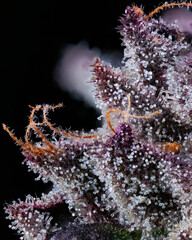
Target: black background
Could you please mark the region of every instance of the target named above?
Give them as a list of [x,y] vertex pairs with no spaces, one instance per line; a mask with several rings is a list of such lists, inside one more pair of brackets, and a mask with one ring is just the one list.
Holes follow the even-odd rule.
[[[0,79],[1,83],[0,90],[1,105],[0,112],[0,124],[4,123],[14,130],[15,135],[19,138],[24,136],[26,127],[28,123],[28,117],[30,113],[29,104],[33,106],[44,103],[53,104],[63,103],[64,108],[56,111],[50,115],[52,122],[56,122],[64,128],[79,129],[83,129],[88,130],[97,126],[97,114],[94,108],[85,106],[83,102],[75,100],[66,92],[61,90],[54,79],[54,70],[57,63],[65,46],[69,44],[76,44],[83,40],[87,41],[91,47],[97,47],[104,51],[117,50],[123,52],[119,33],[115,29],[119,24],[118,19],[124,12],[126,5],[136,4],[145,6],[145,12],[148,13],[156,7],[161,2],[157,1],[127,1],[123,0],[111,1],[56,1],[32,0],[19,1],[3,1],[0,5],[0,56],[1,60],[0,67]],[[20,148],[14,144],[13,140],[9,136],[0,125],[0,175],[0,189],[1,201],[0,208],[1,226],[0,239],[15,240],[20,239],[16,233],[8,228],[10,222],[5,219],[5,215],[3,209],[4,204],[20,198],[24,200],[26,195],[40,196],[42,192],[46,192],[50,188],[50,184],[45,185],[40,181],[34,181],[35,174],[27,172],[27,167],[20,163],[25,159],[20,152]]]

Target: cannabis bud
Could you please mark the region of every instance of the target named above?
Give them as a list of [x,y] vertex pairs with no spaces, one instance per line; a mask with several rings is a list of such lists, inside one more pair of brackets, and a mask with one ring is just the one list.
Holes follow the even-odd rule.
[[[103,126],[89,134],[83,132],[79,133],[60,129],[53,126],[48,118],[49,111],[54,110],[62,105],[51,106],[47,105],[32,107],[29,124],[27,128],[24,141],[19,140],[4,124],[3,127],[22,149],[25,161],[30,170],[39,173],[39,178],[46,182],[50,180],[53,184],[53,188],[47,195],[43,194],[40,199],[28,195],[25,201],[14,202],[6,207],[6,212],[12,223],[12,229],[17,229],[24,240],[49,240],[114,239],[151,239],[185,240],[192,239],[192,109],[192,76],[191,43],[181,31],[177,25],[152,18],[154,14],[165,8],[177,6],[192,6],[192,3],[165,3],[146,16],[142,9],[135,6],[127,7],[124,14],[120,19],[119,31],[122,36],[125,49],[121,68],[115,68],[96,58],[92,68],[92,77],[90,81],[94,86],[94,95],[97,106],[102,112]],[[65,215],[62,209],[64,204],[68,205],[71,215],[70,220],[66,220]],[[41,141],[32,142],[30,137],[31,130],[35,132]],[[44,121],[38,122],[35,117],[36,111],[42,111]],[[52,134],[48,137],[44,133],[48,126]]]

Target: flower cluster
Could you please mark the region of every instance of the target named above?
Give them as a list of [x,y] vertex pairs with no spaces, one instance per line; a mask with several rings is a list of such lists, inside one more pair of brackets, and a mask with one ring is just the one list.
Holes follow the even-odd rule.
[[[167,7],[182,6],[191,7],[191,3],[165,3],[146,16],[142,9],[135,6],[127,7],[124,14],[120,19],[121,24],[119,28],[125,49],[122,68],[115,68],[99,59],[95,59],[91,81],[94,86],[94,94],[97,106],[102,111],[103,121],[103,127],[89,134],[67,131],[54,127],[48,119],[48,112],[62,105],[52,106],[47,105],[32,107],[29,124],[25,136],[25,142],[19,141],[5,125],[2,126],[9,134],[22,148],[26,163],[31,171],[39,172],[39,176],[44,182],[53,181],[53,189],[47,194],[38,199],[28,195],[25,201],[14,202],[6,208],[9,219],[13,220],[12,229],[18,229],[25,240],[43,240],[48,239],[55,240],[90,239],[148,239],[187,240],[192,238],[192,111],[192,75],[191,44],[176,24],[167,24],[161,20],[152,18],[155,13]],[[29,136],[32,130],[43,140],[33,143]],[[64,203],[68,205],[71,215],[70,220],[65,218],[63,210]],[[35,115],[38,110],[43,112],[43,122],[35,122]],[[48,126],[53,133],[49,140],[43,132]]]

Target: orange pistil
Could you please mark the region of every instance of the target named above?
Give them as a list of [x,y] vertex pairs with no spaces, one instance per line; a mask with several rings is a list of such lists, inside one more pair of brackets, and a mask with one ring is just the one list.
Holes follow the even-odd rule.
[[109,115],[113,112],[120,113],[125,115],[125,122],[128,123],[128,119],[129,117],[136,118],[145,118],[147,119],[153,116],[154,115],[159,113],[159,111],[154,112],[149,115],[139,116],[129,114],[131,103],[130,96],[128,93],[127,97],[128,101],[128,106],[126,112],[122,111],[115,110],[111,110],[108,112],[107,112],[106,116],[108,124],[112,131],[115,132],[115,130],[112,125],[110,120]]
[[5,124],[3,124],[3,129],[8,132],[8,133],[13,140],[18,143],[18,145],[22,146],[21,147],[29,152],[30,152],[35,156],[37,157],[40,156],[45,153],[45,149],[39,148],[35,146],[31,145],[33,144],[24,143],[24,142],[19,140],[19,139],[15,137],[13,133],[9,130]]
[[109,110],[111,111],[107,112],[106,116],[108,124],[110,128],[114,133],[115,131],[115,130],[112,125],[110,120],[109,115],[114,112],[116,113],[120,113],[125,114],[125,112],[116,110]]
[[[60,104],[53,107],[46,105],[43,110],[44,121],[42,123],[38,123],[34,122],[33,118],[34,118],[35,111],[37,111],[41,108],[41,104],[36,107],[28,106],[33,109],[29,118],[29,124],[26,131],[25,136],[25,143],[14,136],[14,134],[9,130],[5,124],[3,124],[3,129],[8,132],[8,133],[13,140],[18,143],[21,147],[29,152],[31,152],[35,157],[41,156],[47,153],[55,155],[58,150],[45,136],[40,130],[37,126],[43,125],[47,125],[48,126],[55,132],[65,135],[77,138],[89,139],[90,138],[95,138],[98,136],[94,135],[82,136],[74,134],[59,130],[55,128],[51,125],[47,119],[46,114],[47,116],[47,110],[50,109],[54,110],[54,109],[63,106]],[[46,145],[45,147],[38,147],[32,144],[29,140],[29,136],[31,129],[32,129],[36,132],[39,137],[41,137]]]
[[176,31],[178,35],[177,41],[181,41],[180,40],[182,37],[183,36],[181,32],[177,31]]
[[16,142],[23,148],[27,150],[31,149],[30,148],[30,147],[15,137],[14,135],[8,128],[4,123],[3,125],[3,129],[8,132],[8,133],[12,139]]
[[192,6],[192,3],[188,3],[182,2],[184,3],[174,3],[164,4],[158,7],[147,16],[143,19],[147,21],[149,18],[150,18],[155,14],[161,10],[165,9],[163,8],[168,8],[176,6],[184,6],[188,7]]
[[136,6],[133,6],[133,10],[139,15],[143,16],[144,14],[143,9]]
[[29,126],[28,124],[27,129],[25,135],[25,140],[29,147],[30,146],[32,148],[34,148],[34,145],[32,145],[28,138],[28,136],[30,132],[31,129],[33,129],[46,143],[48,143],[49,146],[50,144],[45,137],[41,132],[36,126],[38,125],[42,125],[45,123],[35,123],[33,120],[33,118],[35,111],[39,110],[41,107],[41,105],[40,105],[36,107],[32,107],[30,104],[29,107],[33,109],[29,118]]
[[160,149],[164,150],[166,152],[171,152],[169,151],[176,153],[180,150],[181,146],[181,145],[176,142],[170,143],[172,142],[165,142],[165,144],[161,144],[160,147]]
[[155,42],[158,42],[159,40],[156,36],[155,38]]
[[[45,124],[45,122],[41,123],[35,123],[33,120],[34,113],[41,108],[41,105],[40,105],[36,107],[28,106],[31,107],[33,109],[29,118],[29,122],[30,121],[25,134],[25,143],[17,139],[11,131],[7,128],[5,124],[3,124],[3,126],[4,130],[8,132],[12,139],[18,143],[21,147],[30,152],[35,156],[37,157],[43,155],[47,152],[53,154],[55,154],[57,150],[56,149],[54,145],[50,142],[47,139],[37,126]],[[42,138],[46,145],[46,147],[42,148],[35,146],[30,142],[28,136],[30,132],[31,128],[32,129]]]
[[[82,139],[86,139],[97,138],[98,135],[93,134],[93,135],[82,136],[80,135],[67,132],[58,129],[52,126],[52,124],[48,121],[47,117],[48,111],[49,109],[54,110],[59,107],[62,107],[62,104],[61,104],[54,106],[54,107],[46,105],[43,108],[43,122],[41,123],[37,123],[33,121],[35,112],[41,109],[41,104],[36,107],[28,106],[33,109],[29,118],[29,124],[26,131],[25,136],[25,143],[16,138],[12,132],[7,128],[5,124],[3,124],[3,126],[4,130],[8,132],[12,139],[18,143],[22,148],[32,153],[36,157],[44,155],[46,153],[52,154],[53,155],[57,154],[58,149],[57,148],[57,147],[50,142],[41,131],[38,126],[45,125],[49,126],[50,129],[57,133],[68,136]],[[124,114],[125,116],[125,122],[128,123],[128,119],[129,117],[140,118],[149,118],[154,115],[159,113],[158,111],[151,114],[147,116],[138,116],[129,114],[130,109],[131,105],[130,95],[127,95],[128,101],[128,106],[126,111],[110,110],[106,115],[107,121],[111,130],[115,133],[115,130],[112,125],[109,117],[111,113],[117,113]],[[29,139],[29,135],[32,128],[37,134],[42,139],[46,146],[42,147],[38,147],[32,144],[30,140]]]
[[55,108],[62,107],[62,104],[58,104],[60,105],[57,105],[53,107],[46,105],[43,110],[44,121],[53,131],[64,135],[73,137],[78,138],[85,139],[94,138],[98,137],[96,135],[92,135],[82,136],[75,134],[66,132],[53,127],[51,123],[47,120],[47,113],[48,109],[50,109],[54,110]]

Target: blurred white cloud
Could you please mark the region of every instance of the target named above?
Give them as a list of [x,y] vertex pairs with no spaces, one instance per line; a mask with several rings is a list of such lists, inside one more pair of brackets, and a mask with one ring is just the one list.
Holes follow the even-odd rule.
[[99,49],[96,48],[90,49],[86,42],[81,42],[76,45],[68,45],[63,51],[61,58],[58,63],[55,70],[55,79],[63,89],[68,91],[73,94],[74,98],[86,100],[84,101],[90,105],[95,106],[94,100],[92,95],[93,87],[92,83],[90,83],[90,79],[92,75],[91,71],[91,67],[90,65],[94,63],[94,58],[100,57],[101,53]]
[[92,74],[92,69],[91,65],[94,63],[94,59],[98,57],[102,59],[106,62],[111,62],[115,66],[120,65],[122,57],[119,51],[111,51],[103,53],[97,47],[90,49],[88,43],[84,42],[81,42],[76,45],[68,45],[63,51],[61,55],[61,59],[59,60],[55,70],[55,78],[61,88],[69,92],[77,99],[83,99],[87,104],[95,107],[95,103],[92,91],[94,89],[93,85],[90,81]]
[[186,9],[188,8],[173,8],[175,9],[170,9],[166,11],[164,11],[161,17],[167,22],[169,23],[173,23],[176,22],[179,26],[181,31],[187,34],[192,34],[192,12],[188,10]]

